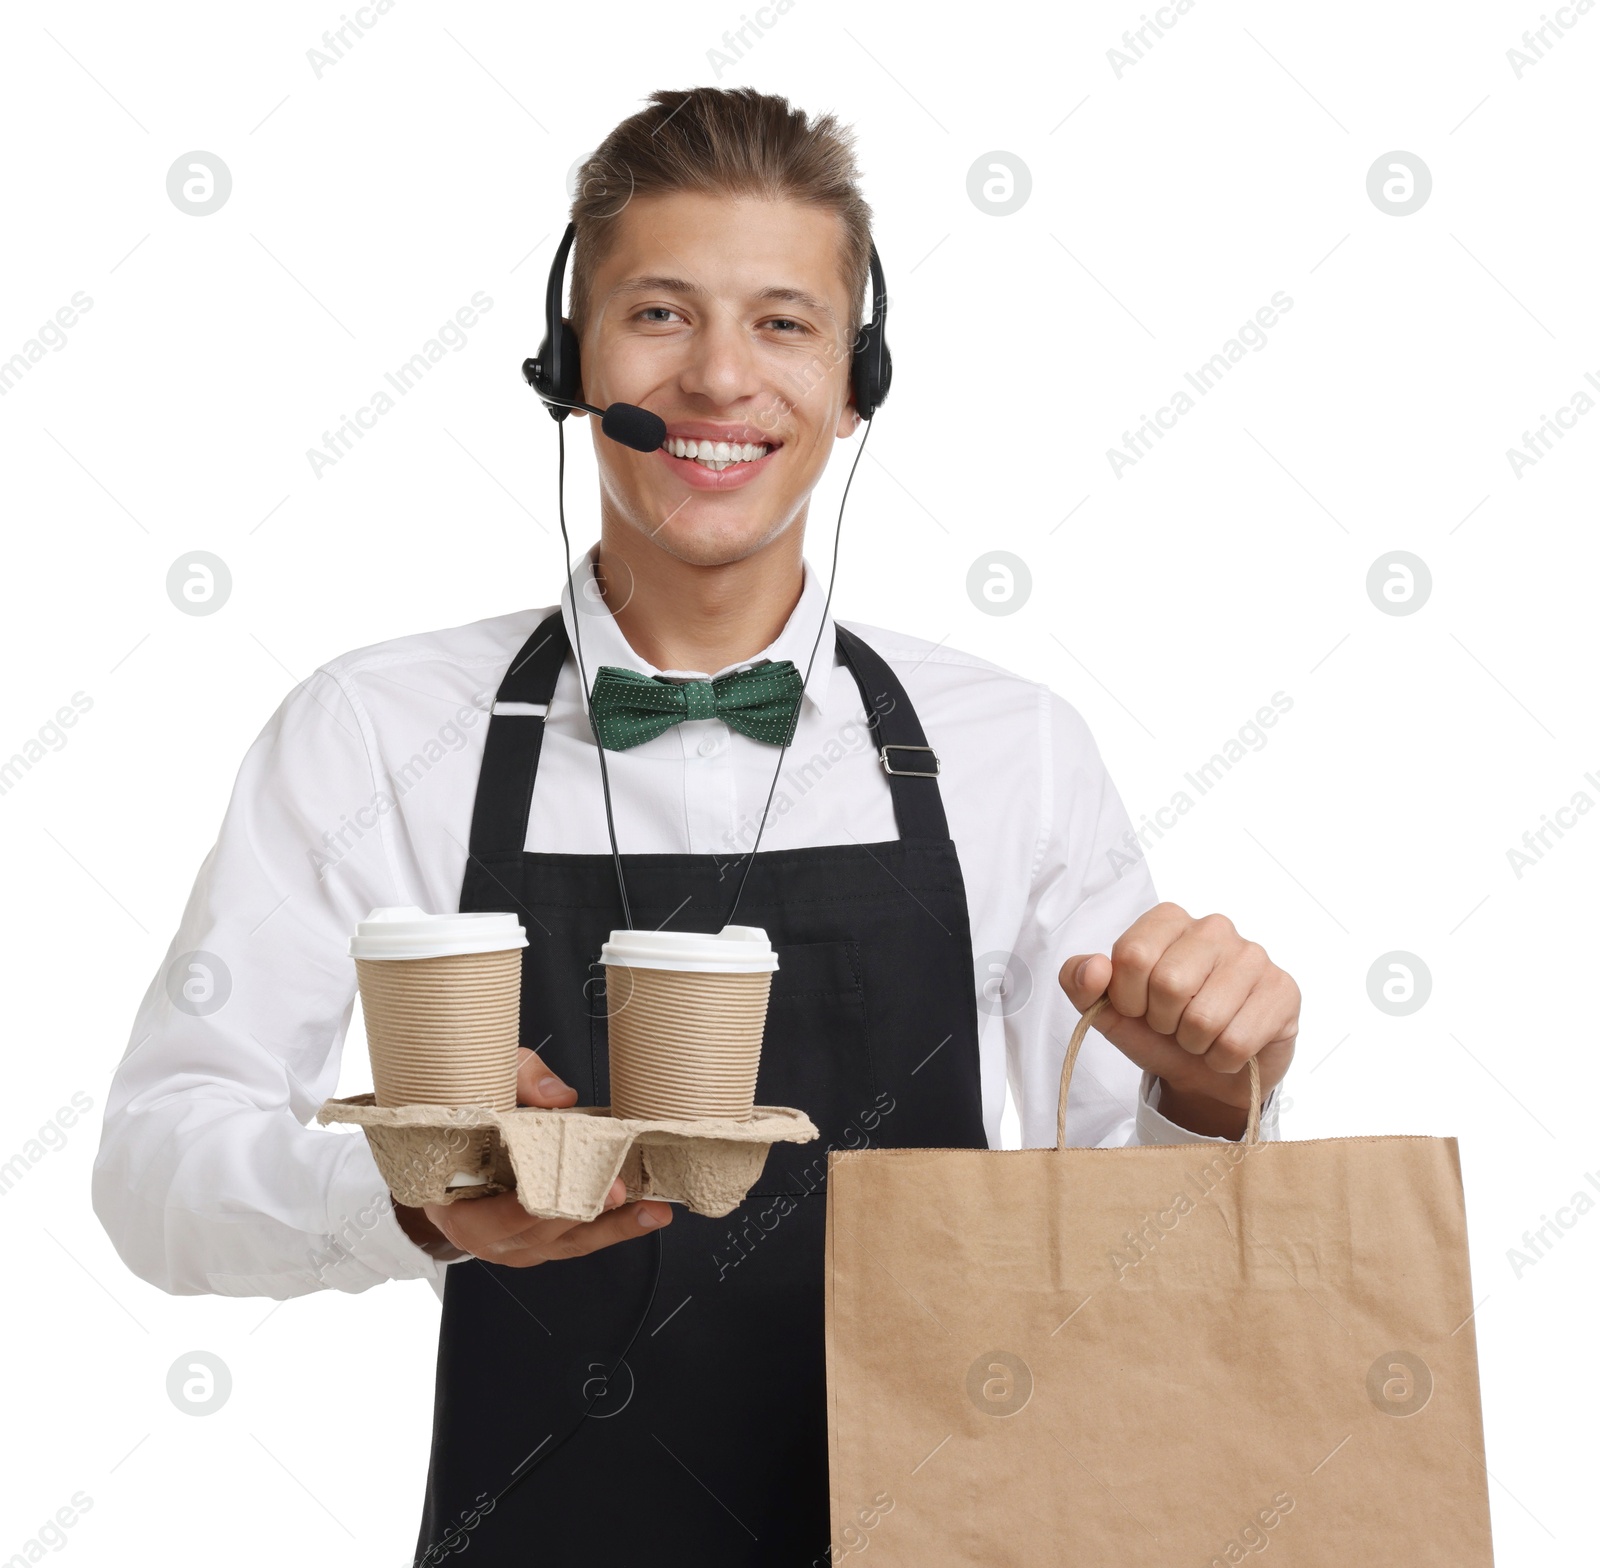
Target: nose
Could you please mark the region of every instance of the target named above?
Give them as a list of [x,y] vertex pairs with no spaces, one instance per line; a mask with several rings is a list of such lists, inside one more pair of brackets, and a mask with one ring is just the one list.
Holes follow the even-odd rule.
[[763,388],[755,347],[742,323],[730,312],[713,304],[709,317],[693,339],[688,359],[680,376],[680,383],[685,392],[720,408],[730,407],[746,399],[759,395]]

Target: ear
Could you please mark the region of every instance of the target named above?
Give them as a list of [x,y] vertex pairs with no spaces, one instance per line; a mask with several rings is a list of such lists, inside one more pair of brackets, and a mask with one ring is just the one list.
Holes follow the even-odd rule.
[[856,410],[853,388],[848,394],[836,425],[836,439],[848,439],[863,422]]

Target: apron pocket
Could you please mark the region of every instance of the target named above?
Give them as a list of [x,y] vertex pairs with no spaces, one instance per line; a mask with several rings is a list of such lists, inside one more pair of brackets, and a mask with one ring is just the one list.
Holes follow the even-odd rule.
[[774,1143],[752,1194],[820,1192],[824,1189],[828,1148],[866,1148],[883,1109],[871,1057],[857,943],[848,941],[776,945],[778,968],[774,974],[755,1098],[759,1105],[795,1107],[805,1112],[817,1126],[821,1137],[807,1144]]

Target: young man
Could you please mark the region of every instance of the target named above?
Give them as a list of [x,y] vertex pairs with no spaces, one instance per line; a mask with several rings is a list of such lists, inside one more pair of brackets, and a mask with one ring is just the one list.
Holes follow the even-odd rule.
[[[666,447],[640,453],[596,434],[601,537],[554,606],[387,642],[332,659],[287,699],[247,755],[216,847],[202,869],[166,968],[223,963],[232,983],[226,1006],[174,1006],[167,972],[150,987],[110,1099],[95,1182],[96,1207],[129,1267],[170,1291],[285,1296],[421,1276],[443,1288],[433,1447],[419,1556],[472,1547],[473,1561],[799,1563],[825,1559],[828,1543],[821,1250],[828,1146],[997,1146],[1007,1081],[1029,1145],[1053,1142],[1061,1056],[1076,1012],[1110,993],[1076,1077],[1068,1141],[1101,1145],[1241,1136],[1254,1056],[1265,1094],[1284,1077],[1297,1034],[1298,987],[1228,921],[1158,902],[1143,862],[1119,876],[1107,859],[1129,822],[1081,717],[1042,686],[963,653],[868,626],[836,627],[802,548],[810,498],[835,445],[860,428],[851,375],[872,243],[847,139],[830,116],[812,122],[780,98],[705,89],[658,94],[601,145],[578,193],[571,308],[587,404],[639,404],[666,421]],[[578,633],[591,683],[603,667],[702,683],[696,713],[652,735],[607,738],[609,791],[635,926],[718,929],[742,880],[738,921],[766,928],[780,953],[756,1099],[807,1110],[822,1142],[776,1146],[746,1203],[721,1221],[613,1194],[609,1211],[589,1224],[531,1220],[512,1194],[418,1211],[391,1206],[364,1142],[304,1126],[334,1086],[356,987],[347,936],[371,906],[517,910],[525,927],[523,1104],[607,1104],[605,1010],[594,985],[599,944],[623,922],[592,726],[569,643]],[[774,789],[781,748],[714,713],[704,682],[765,660],[792,661],[791,744]],[[644,1310],[657,1244],[663,1272],[649,1318],[615,1377],[604,1378]],[[534,724],[538,747],[496,743]],[[526,1485],[498,1502],[503,1486],[533,1463]]]

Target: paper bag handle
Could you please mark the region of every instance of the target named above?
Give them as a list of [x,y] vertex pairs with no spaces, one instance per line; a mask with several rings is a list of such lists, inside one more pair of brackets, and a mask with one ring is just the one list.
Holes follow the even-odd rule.
[[[1065,1122],[1069,1085],[1079,1051],[1090,1027],[1109,1000],[1107,993],[1102,993],[1080,1016],[1070,1039],[1062,1071],[1058,1103],[1056,1148],[1065,1148]],[[1259,1068],[1253,1056],[1248,1063],[1250,1083],[1250,1107],[1243,1142],[1253,1144],[1260,1141],[1259,1132],[1261,1102]]]

